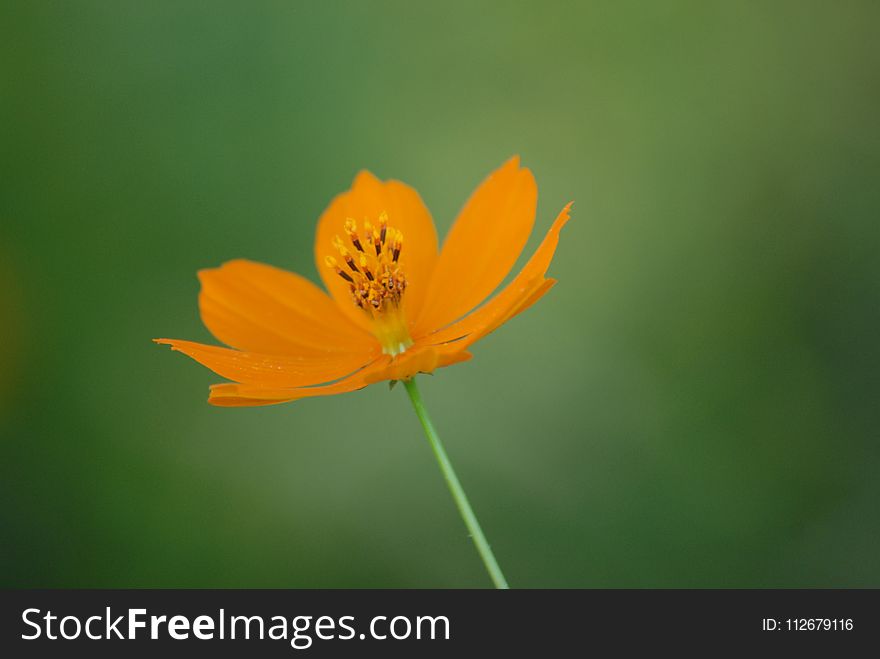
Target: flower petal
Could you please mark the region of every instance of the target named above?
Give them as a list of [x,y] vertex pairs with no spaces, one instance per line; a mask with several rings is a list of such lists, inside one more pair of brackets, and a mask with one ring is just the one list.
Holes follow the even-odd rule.
[[250,384],[228,383],[217,384],[210,387],[209,403],[218,406],[232,407],[259,406],[289,402],[309,397],[324,396],[345,393],[363,388],[369,384],[367,378],[372,374],[386,367],[391,358],[387,355],[383,355],[362,369],[336,382],[320,386],[292,388],[282,388],[268,387]]
[[519,157],[513,157],[486,179],[477,189],[463,208],[445,241],[434,272],[426,301],[414,328],[414,337],[445,326],[460,318],[479,304],[495,290],[512,268],[526,243],[534,223],[537,195],[537,189],[531,171],[519,166]]
[[236,382],[276,388],[296,387],[326,383],[348,375],[374,360],[380,353],[378,345],[371,351],[358,354],[328,354],[320,358],[270,355],[241,351],[183,340],[165,339],[155,339],[157,343],[170,345],[173,349],[184,353],[221,376]]
[[248,383],[226,383],[211,385],[209,403],[218,406],[235,407],[268,405],[294,401],[302,398],[331,395],[350,392],[384,380],[402,380],[420,373],[431,373],[436,369],[469,360],[473,355],[457,345],[430,346],[411,349],[393,358],[383,354],[363,368],[336,382],[319,386],[309,386],[289,388]]
[[410,378],[419,373],[431,373],[438,368],[440,368],[472,359],[472,354],[458,346],[451,347],[443,346],[428,346],[419,348],[412,348],[403,353],[396,356],[386,367],[372,372],[366,376],[367,383],[373,383],[388,380],[402,380]]
[[199,271],[201,287],[199,304],[203,322],[217,339],[240,350],[270,354],[306,356],[324,356],[329,353],[340,352],[363,354],[377,344],[373,336],[350,322],[330,297],[309,281],[299,275],[260,263],[240,259],[225,263],[221,267]]
[[276,389],[236,383],[222,383],[210,386],[208,402],[213,405],[223,407],[255,407],[289,402],[297,399],[290,394],[297,389]]
[[553,279],[546,279],[545,274],[551,262],[558,244],[560,230],[569,221],[571,202],[565,206],[556,219],[539,247],[517,276],[500,292],[487,303],[461,320],[420,339],[419,343],[431,345],[444,344],[453,341],[463,349],[491,332],[508,320],[529,307],[541,297],[557,282]]
[[402,299],[408,319],[415,319],[422,306],[437,258],[438,246],[436,232],[431,216],[417,192],[406,184],[393,180],[383,182],[367,171],[362,171],[355,177],[351,189],[335,197],[319,219],[316,236],[315,255],[318,270],[327,289],[339,305],[343,313],[361,327],[369,329],[369,321],[366,315],[353,304],[348,283],[326,266],[325,256],[338,256],[332,242],[335,236],[345,237],[345,221],[349,218],[354,219],[361,228],[365,219],[375,224],[381,212],[387,213],[389,225],[402,232],[404,241],[399,261],[407,279],[406,293]]

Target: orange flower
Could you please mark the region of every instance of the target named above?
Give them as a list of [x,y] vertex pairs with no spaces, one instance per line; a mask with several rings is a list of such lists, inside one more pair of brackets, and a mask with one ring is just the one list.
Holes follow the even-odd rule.
[[478,306],[501,284],[523,249],[534,223],[537,189],[532,175],[514,156],[479,186],[459,215],[440,252],[432,218],[415,190],[396,180],[382,182],[365,170],[357,175],[350,190],[337,196],[319,219],[315,247],[317,266],[330,296],[300,275],[251,261],[237,260],[198,273],[202,286],[199,301],[202,320],[214,336],[232,349],[173,339],[155,339],[182,352],[232,382],[212,385],[208,402],[222,406],[257,406],[352,391],[383,380],[403,380],[472,358],[467,348],[542,297],[557,280],[544,278],[557,246],[559,233],[569,217],[570,203],[562,210],[540,246],[516,277],[487,303]]

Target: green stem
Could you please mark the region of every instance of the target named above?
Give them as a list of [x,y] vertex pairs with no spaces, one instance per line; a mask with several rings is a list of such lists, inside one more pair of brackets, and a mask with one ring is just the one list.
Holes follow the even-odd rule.
[[431,421],[414,378],[404,381],[404,385],[433,450],[447,484],[472,539],[496,588],[505,589],[509,587],[460,483]]

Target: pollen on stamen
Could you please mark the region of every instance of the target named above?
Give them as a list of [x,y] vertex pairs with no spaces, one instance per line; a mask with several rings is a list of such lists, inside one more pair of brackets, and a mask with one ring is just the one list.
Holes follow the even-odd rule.
[[335,258],[331,256],[327,256],[325,259],[325,264],[332,269],[335,270],[336,274],[343,278],[345,280],[352,284],[355,283],[354,279],[347,273],[339,267],[338,263]]
[[380,239],[380,231],[372,225],[369,221],[364,221],[364,227],[365,239],[367,243],[373,245],[377,257],[381,255],[382,245]]
[[388,218],[387,214],[383,211],[380,216],[379,219],[380,228],[379,237],[381,245],[384,246],[386,238],[387,232],[387,224]]
[[346,233],[347,233],[352,244],[359,252],[365,252],[359,238],[357,231],[357,225],[354,219],[350,218],[347,218],[344,225]]
[[340,237],[335,235],[333,242],[334,247],[336,248],[342,258],[352,272],[360,272],[349,250],[344,245]]
[[368,260],[365,254],[362,254],[360,258],[360,267],[367,279],[374,282],[374,276],[371,271],[368,264]]
[[392,260],[395,264],[398,262],[400,253],[402,249],[403,241],[403,234],[399,231],[397,231],[392,244]]

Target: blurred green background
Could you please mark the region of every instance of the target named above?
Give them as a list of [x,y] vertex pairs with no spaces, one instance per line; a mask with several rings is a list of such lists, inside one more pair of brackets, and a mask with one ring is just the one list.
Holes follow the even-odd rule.
[[537,176],[540,194],[534,246],[564,202],[577,202],[550,273],[561,282],[542,302],[476,347],[474,360],[421,379],[427,403],[512,585],[522,587],[880,586],[880,450],[878,439],[880,176],[878,3],[856,2],[105,2],[3,2],[0,31],[0,586],[464,587],[489,585],[403,391],[380,385],[347,395],[258,409],[217,409],[206,405],[207,386],[220,379],[188,359],[149,342],[158,335],[210,341],[198,318],[196,271],[240,256],[316,276],[311,246],[317,216],[362,167],[420,190],[443,236],[464,200],[488,172],[516,152]]

